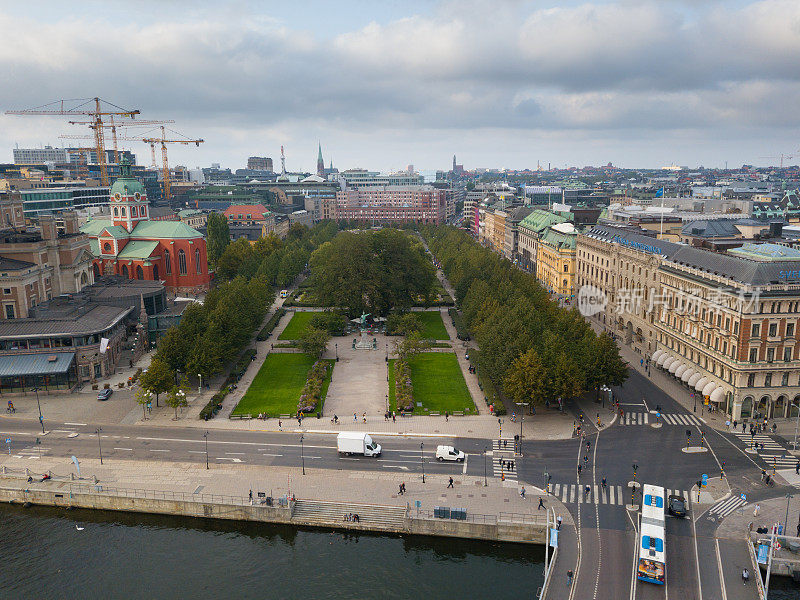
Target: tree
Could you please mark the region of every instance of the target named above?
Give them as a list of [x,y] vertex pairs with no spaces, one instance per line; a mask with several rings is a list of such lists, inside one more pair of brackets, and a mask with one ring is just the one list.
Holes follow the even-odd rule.
[[408,336],[414,333],[421,333],[423,328],[420,317],[416,313],[409,312],[404,314],[392,313],[389,317],[387,323],[387,329],[390,333],[404,336]]
[[[235,278],[241,268],[249,263],[254,256],[254,252],[253,247],[246,238],[239,238],[234,242],[229,244],[217,261],[216,266],[216,272],[218,277],[224,280],[231,280]],[[257,267],[253,270],[253,274],[257,271]]]
[[320,357],[326,349],[331,336],[327,330],[317,328],[317,327],[307,326],[300,335],[298,344],[301,350],[316,359]]
[[542,404],[547,400],[546,393],[546,371],[535,349],[531,348],[515,360],[506,374],[503,386],[505,393],[516,402],[529,402],[535,404]]
[[230,232],[227,218],[223,215],[213,212],[209,214],[207,221],[207,253],[209,262],[215,266],[230,242]]
[[180,385],[175,385],[169,390],[169,394],[167,398],[167,404],[174,409],[175,413],[174,420],[178,420],[178,408],[187,406],[186,392],[183,390],[188,389],[188,382],[185,377],[181,379]]
[[143,372],[140,378],[141,389],[147,390],[156,395],[156,407],[158,404],[159,394],[169,391],[174,384],[175,378],[175,373],[165,361],[155,356],[151,362],[147,370]]
[[430,348],[430,344],[427,340],[423,340],[419,332],[413,332],[400,340],[394,342],[395,351],[401,361],[406,362],[418,354]]
[[140,387],[135,393],[135,397],[138,404],[142,406],[143,410],[143,419],[146,419],[146,410],[147,406],[152,400],[152,392],[144,388]]

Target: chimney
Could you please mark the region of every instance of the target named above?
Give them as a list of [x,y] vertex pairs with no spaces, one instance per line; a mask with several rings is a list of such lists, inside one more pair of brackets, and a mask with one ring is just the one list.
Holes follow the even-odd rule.
[[39,215],[39,223],[43,240],[57,240],[57,231],[55,219],[53,215]]
[[67,235],[71,235],[80,233],[79,229],[78,220],[78,214],[74,211],[66,211],[61,214],[64,220],[65,228],[65,232]]

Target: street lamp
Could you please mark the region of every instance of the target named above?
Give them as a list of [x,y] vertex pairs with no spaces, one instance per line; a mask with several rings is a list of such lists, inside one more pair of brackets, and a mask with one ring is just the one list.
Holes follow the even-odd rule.
[[483,451],[484,463],[484,487],[488,487],[487,472],[487,454],[488,448],[489,447],[485,446]]
[[101,442],[101,438],[100,433],[102,430],[102,428],[98,428],[97,427],[96,432],[98,439],[99,454],[100,462],[101,466],[103,463],[102,451]]
[[422,441],[420,444],[421,459],[422,475],[422,482],[425,483],[424,459],[423,449],[424,447],[424,443]]
[[40,425],[41,425],[43,435],[45,432],[45,430],[43,422],[43,417],[38,393],[39,389],[38,387],[34,387],[33,390],[36,394],[37,404],[38,408]]
[[304,435],[301,433],[300,441],[301,445],[301,452],[302,470],[302,474],[305,475],[304,464],[304,448],[303,444],[304,440]]
[[203,436],[205,439],[205,447],[206,461],[206,465],[207,471],[209,468],[209,464],[208,443],[208,438],[209,432],[207,431],[206,430]]
[[697,400],[696,393],[692,393],[691,395],[694,401],[693,412],[695,412],[696,414],[697,404]]
[[787,501],[786,512],[784,521],[783,534],[787,536],[788,514],[790,501],[793,497],[793,494],[786,493],[786,497]]
[[199,396],[202,392],[202,374],[198,373],[197,376],[198,374],[199,381],[198,394]]
[[338,354],[338,343],[335,343],[335,359],[337,363],[339,359]]

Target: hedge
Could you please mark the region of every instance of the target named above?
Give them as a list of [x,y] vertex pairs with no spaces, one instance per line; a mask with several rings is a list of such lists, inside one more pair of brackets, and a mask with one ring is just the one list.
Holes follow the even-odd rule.
[[229,389],[226,385],[221,391],[213,395],[209,401],[200,412],[199,417],[207,421],[215,416],[215,414],[222,408],[222,402],[228,393]]
[[270,318],[256,337],[256,341],[264,341],[268,339],[280,320],[286,313],[286,309],[281,307]]

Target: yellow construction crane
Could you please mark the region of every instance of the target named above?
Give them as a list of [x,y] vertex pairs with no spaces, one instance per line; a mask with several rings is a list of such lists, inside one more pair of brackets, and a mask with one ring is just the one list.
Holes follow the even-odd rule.
[[780,168],[783,168],[784,159],[791,159],[795,157],[797,155],[793,154],[788,154],[780,153],[782,154],[771,156],[763,156],[758,158],[763,158],[770,159],[779,158],[780,160]]
[[[153,167],[157,167],[155,157],[155,145],[160,143],[162,152],[162,165],[163,195],[165,200],[169,201],[171,194],[171,176],[168,164],[168,157],[166,144],[177,143],[186,145],[193,144],[197,146],[205,141],[202,139],[193,139],[183,138],[182,134],[168,129],[161,125],[161,137],[146,137],[142,138],[134,137],[126,137],[118,136],[117,139],[125,141],[141,141],[150,145],[153,165]],[[90,136],[72,135],[60,135],[59,139],[88,139]],[[171,139],[167,137],[167,131],[182,138]]]
[[[138,121],[123,119],[119,122],[115,122],[113,114],[110,118],[110,123],[103,123],[101,127],[111,129],[113,143],[114,161],[117,165],[119,162],[118,139],[127,139],[122,137],[118,138],[117,132],[117,128],[149,126],[154,126],[174,123],[174,120],[138,120]],[[69,121],[69,124],[78,125],[92,126],[92,122],[82,121]],[[69,139],[68,136],[59,136],[63,139]]]
[[[166,134],[167,130],[164,126],[161,126],[161,138],[154,137],[144,138],[142,141],[151,145],[151,149],[154,156],[154,148],[155,144],[161,144],[162,156],[163,182],[164,199],[169,202],[171,195],[171,191],[170,172],[168,163],[167,148],[166,144],[173,143],[188,145],[193,143],[198,146],[205,141],[202,139],[168,139]],[[170,130],[171,133],[181,136],[182,134]]]
[[[91,117],[91,120],[84,123],[93,130],[98,163],[100,169],[102,185],[109,186],[109,180],[106,163],[103,128],[104,124],[102,118],[106,116],[118,116],[132,119],[141,112],[137,109],[127,110],[96,97],[89,99],[73,99],[57,101],[31,109],[14,111],[6,111],[6,114],[30,116],[35,115],[46,115],[50,116],[60,115],[73,116],[82,115]],[[101,103],[107,105],[112,108],[105,108]],[[94,109],[91,108],[91,103],[94,103]],[[76,102],[80,103],[72,106]]]

